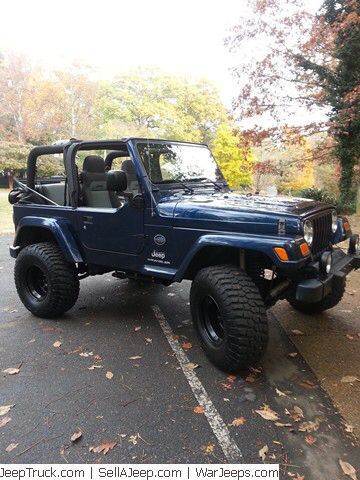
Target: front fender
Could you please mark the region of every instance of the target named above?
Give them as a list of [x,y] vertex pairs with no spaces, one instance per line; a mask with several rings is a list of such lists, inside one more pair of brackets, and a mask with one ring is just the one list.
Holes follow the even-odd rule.
[[[175,276],[175,281],[180,281],[184,279],[184,276],[192,260],[202,248],[211,246],[218,247],[227,247],[260,252],[268,256],[275,265],[280,268],[298,268],[308,261],[310,256],[305,258],[298,255],[298,245],[303,242],[303,237],[264,236],[249,234],[206,234],[197,239],[197,240],[190,250],[181,264]],[[285,262],[281,261],[274,252],[274,247],[280,247],[285,248],[289,256],[289,261]]]
[[67,221],[63,219],[55,218],[38,217],[30,216],[25,216],[20,219],[17,226],[12,252],[16,252],[15,257],[22,245],[23,239],[30,230],[36,234],[36,228],[46,229],[46,230],[50,231],[62,251],[65,259],[70,262],[79,263],[84,261],[79,250],[74,237],[71,231],[71,224]]

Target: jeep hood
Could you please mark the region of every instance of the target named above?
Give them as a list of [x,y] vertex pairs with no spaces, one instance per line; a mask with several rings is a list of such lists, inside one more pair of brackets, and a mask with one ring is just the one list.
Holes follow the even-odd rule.
[[303,217],[323,209],[328,209],[329,205],[307,199],[281,196],[244,195],[230,192],[232,193],[204,194],[182,195],[176,204],[173,211],[174,217],[213,220],[217,217],[219,218],[224,217],[229,221],[234,220],[243,213],[253,213],[272,214],[274,215]]

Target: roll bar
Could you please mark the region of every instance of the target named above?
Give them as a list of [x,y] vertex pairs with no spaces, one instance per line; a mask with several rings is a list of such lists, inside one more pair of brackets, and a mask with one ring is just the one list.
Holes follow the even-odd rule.
[[38,157],[43,155],[52,154],[60,154],[64,152],[64,148],[69,144],[58,145],[42,146],[36,147],[31,150],[28,156],[27,163],[27,186],[32,189],[36,188],[35,187],[36,164]]

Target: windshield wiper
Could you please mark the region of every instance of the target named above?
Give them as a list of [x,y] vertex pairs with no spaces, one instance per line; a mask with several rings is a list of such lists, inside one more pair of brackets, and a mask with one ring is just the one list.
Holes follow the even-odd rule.
[[167,180],[160,181],[162,182],[157,182],[157,184],[174,184],[176,183],[180,185],[187,191],[192,194],[194,191],[193,189],[184,183],[184,182],[177,178],[173,179]]
[[223,187],[214,181],[206,177],[200,177],[198,178],[193,178],[188,181],[195,182],[202,181],[206,181],[213,184],[216,189],[216,190],[221,191]]

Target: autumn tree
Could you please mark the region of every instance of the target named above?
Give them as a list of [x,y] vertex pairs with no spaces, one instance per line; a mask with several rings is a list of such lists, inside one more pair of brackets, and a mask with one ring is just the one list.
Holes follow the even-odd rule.
[[252,169],[254,161],[254,157],[252,153],[243,143],[241,138],[232,126],[227,124],[222,124],[218,129],[217,135],[214,142],[213,153],[222,170],[223,173],[231,188],[235,190],[240,190],[247,186],[251,185],[252,181]]
[[[281,138],[283,125],[287,122],[295,126],[294,130],[301,136],[327,130],[334,139],[334,151],[341,165],[340,191],[343,204],[352,209],[355,201],[354,176],[359,159],[360,137],[360,82],[360,43],[359,0],[326,0],[318,13],[308,12],[301,0],[247,0],[252,14],[241,20],[227,40],[229,47],[240,54],[238,67],[235,72],[239,79],[240,93],[233,106],[238,117],[254,119],[248,134],[252,140],[259,141],[270,136]],[[251,49],[256,43],[263,46],[251,55]],[[323,160],[330,151],[326,149],[319,154]],[[319,111],[328,116],[320,117]],[[259,122],[267,127],[258,127]]]

